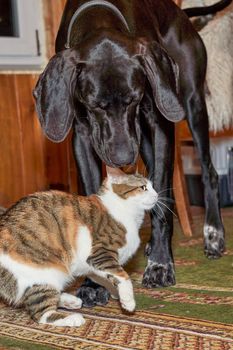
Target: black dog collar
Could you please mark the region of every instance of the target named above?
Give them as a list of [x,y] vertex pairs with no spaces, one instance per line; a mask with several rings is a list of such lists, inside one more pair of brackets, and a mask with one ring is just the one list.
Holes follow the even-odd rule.
[[67,40],[65,46],[65,48],[70,48],[70,38],[72,27],[75,21],[80,15],[83,11],[90,8],[91,7],[98,6],[102,6],[110,9],[113,13],[117,15],[118,17],[123,23],[129,32],[130,30],[127,23],[127,22],[125,18],[117,7],[111,3],[107,1],[103,0],[93,0],[89,1],[80,6],[75,12],[72,17],[69,24],[67,36]]

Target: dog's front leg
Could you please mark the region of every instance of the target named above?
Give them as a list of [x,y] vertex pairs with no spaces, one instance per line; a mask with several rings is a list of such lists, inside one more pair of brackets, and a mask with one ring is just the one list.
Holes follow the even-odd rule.
[[93,194],[97,192],[101,184],[102,180],[102,163],[92,147],[88,128],[85,124],[81,123],[75,122],[73,129],[73,151],[78,173],[78,193],[82,195],[89,195]]
[[[141,151],[144,161],[151,165],[149,170],[151,179],[155,189],[161,198],[151,214],[152,222],[152,233],[150,241],[147,245],[146,250],[146,254],[148,257],[148,263],[143,278],[143,285],[148,288],[153,287],[158,287],[174,285],[175,283],[175,279],[173,259],[171,247],[171,241],[173,230],[173,219],[172,215],[173,205],[171,200],[173,197],[172,184],[173,174],[174,152],[174,125],[166,120],[160,115],[157,119],[152,137],[152,153],[149,152],[147,143],[147,147],[143,147],[143,141]],[[154,160],[153,165],[151,163],[152,155]]]
[[[78,190],[79,194],[86,195],[90,195],[97,192],[101,184],[102,180],[102,163],[96,154],[91,144],[88,128],[83,124],[74,123],[73,132],[73,150],[77,168],[78,172],[78,184],[79,182]],[[110,294],[108,290],[98,284],[94,283],[91,279],[87,278],[85,280],[77,292],[77,296],[82,300],[82,305],[86,307],[91,307],[97,304],[100,305],[105,305],[108,301],[110,297]]]

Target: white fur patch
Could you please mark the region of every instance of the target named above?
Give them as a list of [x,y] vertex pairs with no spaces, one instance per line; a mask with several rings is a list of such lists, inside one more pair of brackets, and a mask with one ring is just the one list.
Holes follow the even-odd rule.
[[[122,199],[113,192],[108,192],[102,196],[101,195],[101,199],[103,203],[112,217],[117,221],[121,223],[125,228],[127,232],[126,237],[127,244],[119,250],[119,263],[123,264],[135,253],[138,248],[140,243],[139,232],[139,228],[143,220],[144,214],[144,210],[137,210],[134,205],[127,205],[126,200]],[[136,211],[137,215],[134,215]]]
[[72,310],[73,309],[77,309],[81,308],[82,304],[82,300],[79,298],[73,295],[66,293],[62,293],[60,297],[59,304],[58,306],[64,308]]
[[49,311],[45,313],[44,313],[40,320],[39,321],[40,324],[48,324],[53,326],[66,327],[78,327],[84,324],[86,322],[81,314],[73,313],[64,318],[59,319],[53,322],[47,322],[47,318],[52,315],[55,311]]
[[213,226],[211,225],[205,224],[204,227],[204,237],[209,239],[209,235],[212,234],[214,238],[215,237],[223,237],[223,235],[222,231],[218,230]]
[[[204,236],[206,243],[210,244],[211,248],[214,249],[218,250],[219,248],[219,242],[218,238],[223,238],[223,232],[218,230],[213,226],[211,225],[205,224],[204,227]],[[211,239],[209,236],[210,234],[212,237]]]
[[[233,105],[232,101],[233,89],[233,72],[232,68],[233,64],[233,47],[232,43],[233,31],[233,16],[232,7],[228,6],[227,8],[220,12],[199,31],[199,34],[204,42],[207,52],[208,60],[206,76],[206,82],[207,88],[206,97],[206,101],[209,119],[209,129],[215,133],[224,129],[229,129],[233,124]],[[182,3],[182,7],[186,8],[196,6],[204,6],[216,3],[216,0],[184,0]]]
[[90,231],[87,226],[83,226],[78,229],[78,231],[76,241],[76,254],[71,265],[71,273],[76,276],[86,275],[91,271],[91,267],[86,262],[91,253],[92,247],[92,238],[90,232]]
[[118,288],[119,295],[120,301],[121,304],[124,309],[130,312],[134,311],[136,304],[134,298],[133,288],[131,280],[127,279],[129,280],[123,280],[119,283]]
[[52,286],[59,291],[63,289],[68,282],[70,281],[71,277],[67,274],[57,269],[53,268],[40,268],[32,267],[22,263],[20,263],[13,259],[7,254],[0,254],[0,261],[1,265],[5,267],[9,272],[11,272],[17,281],[18,291],[16,299],[13,302],[17,303],[24,293],[27,287],[31,287],[35,284],[42,285],[46,284]]
[[41,317],[39,321],[39,323],[44,324],[48,323],[46,322],[48,321],[46,321],[48,317],[54,313],[56,311],[51,310],[53,311],[50,310],[50,311],[45,312]]

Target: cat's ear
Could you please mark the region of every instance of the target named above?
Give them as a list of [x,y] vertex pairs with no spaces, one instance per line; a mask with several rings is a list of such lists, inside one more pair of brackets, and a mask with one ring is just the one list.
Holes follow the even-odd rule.
[[135,164],[136,165],[131,165],[124,167],[123,168],[124,173],[128,175],[134,175],[138,173],[137,169],[137,165]]
[[127,175],[119,168],[114,168],[107,166],[106,167],[106,172],[108,177],[121,177]]

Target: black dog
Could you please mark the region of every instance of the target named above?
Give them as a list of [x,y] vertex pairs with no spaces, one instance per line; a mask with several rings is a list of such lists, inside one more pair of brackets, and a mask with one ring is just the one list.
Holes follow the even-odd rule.
[[[188,121],[201,160],[205,190],[206,215],[204,228],[205,254],[210,258],[219,258],[224,250],[224,230],[220,214],[218,190],[218,179],[209,155],[208,119],[204,95],[204,84],[206,68],[206,53],[203,43],[185,13],[170,0],[132,0],[90,1],[68,0],[65,9],[56,42],[56,55],[51,59],[38,82],[34,94],[36,99],[39,118],[46,135],[57,143],[64,139],[73,125],[73,144],[80,180],[82,193],[88,195],[97,191],[101,181],[101,161],[112,167],[119,167],[135,163],[140,152],[157,192],[163,191],[163,197],[172,198],[172,186],[174,151],[174,123],[186,117]],[[147,287],[169,286],[175,284],[175,278],[171,245],[173,226],[172,205],[169,201],[168,209],[164,209],[165,221],[152,214],[152,236],[146,248],[148,264],[143,277],[143,284]],[[93,303],[93,289],[83,287],[80,293],[86,296],[86,305]]]

